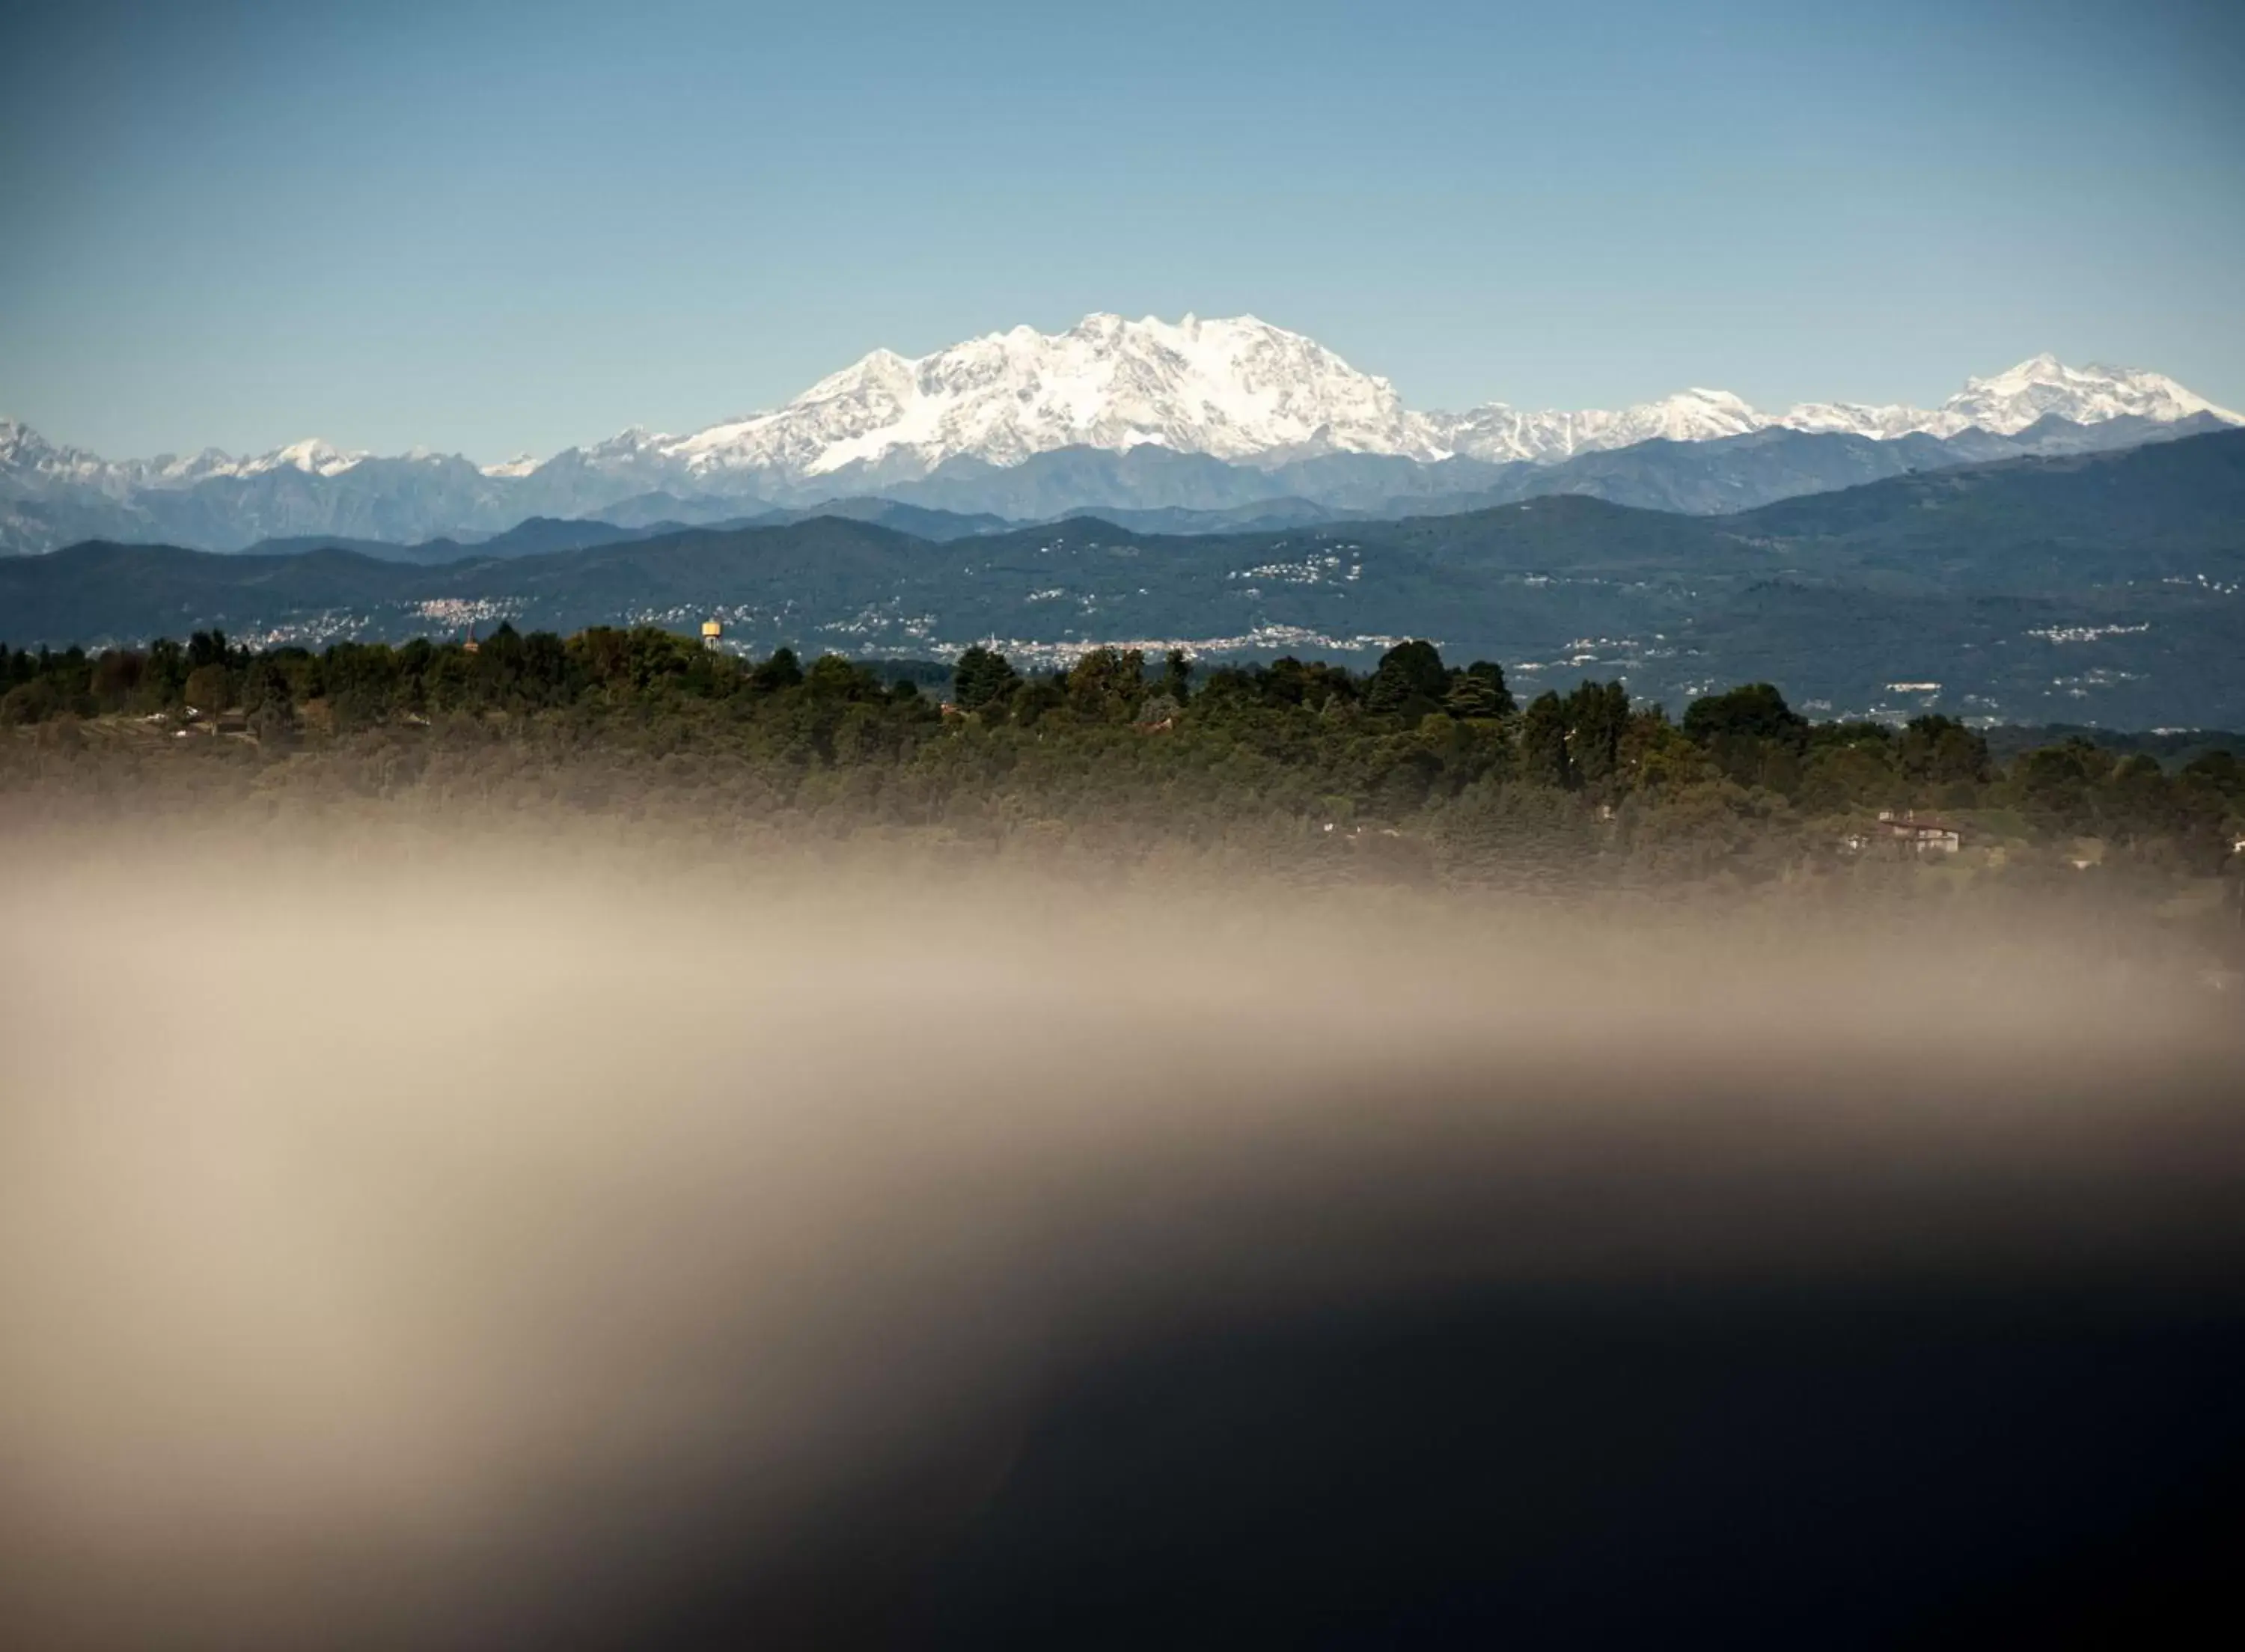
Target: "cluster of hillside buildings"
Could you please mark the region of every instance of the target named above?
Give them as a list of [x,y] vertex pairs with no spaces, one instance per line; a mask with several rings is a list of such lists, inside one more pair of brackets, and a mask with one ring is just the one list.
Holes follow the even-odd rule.
[[1880,811],[1876,825],[1869,829],[1848,833],[1841,844],[1849,853],[1862,853],[1880,846],[1896,848],[1923,855],[1954,855],[1963,845],[1963,829],[1912,809]]

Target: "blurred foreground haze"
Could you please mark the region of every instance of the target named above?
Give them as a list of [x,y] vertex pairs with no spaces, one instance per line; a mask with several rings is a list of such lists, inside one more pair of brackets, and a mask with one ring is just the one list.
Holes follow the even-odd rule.
[[2039,1625],[2127,1624],[2214,1599],[2217,1534],[2241,1483],[2237,1000],[2191,962],[2065,919],[1843,902],[1533,900],[1378,885],[1312,890],[1190,872],[939,866],[865,843],[728,856],[662,833],[460,829],[366,814],[293,825],[222,818],[11,830],[0,904],[0,1596],[10,1645],[97,1647],[1102,1643],[1193,1638],[1414,1644],[1502,1632],[1552,1643],[1698,1624],[1745,1642],[1845,1643]]

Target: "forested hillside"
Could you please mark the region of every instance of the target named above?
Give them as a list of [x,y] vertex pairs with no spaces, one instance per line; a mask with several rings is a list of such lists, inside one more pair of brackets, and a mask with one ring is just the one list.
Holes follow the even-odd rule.
[[1899,874],[2122,891],[2175,911],[2223,945],[2236,944],[2245,775],[2235,739],[2125,756],[2076,738],[1993,757],[1984,735],[1937,714],[1906,724],[1811,721],[1766,683],[1699,697],[1677,719],[1609,681],[1523,695],[1494,663],[1451,664],[1423,640],[1398,645],[1368,674],[1297,659],[1198,671],[1185,659],[1100,649],[1064,671],[1030,673],[979,647],[952,664],[875,668],[834,655],[739,660],[654,628],[523,635],[505,626],[471,649],[450,642],[248,650],[209,633],[148,649],[0,655],[0,749],[18,807],[128,775],[147,785],[248,796],[505,794],[514,809],[679,810],[705,823],[790,821],[834,829],[905,830],[949,843],[1142,856],[1167,846],[1238,854],[1320,876],[1387,876],[1547,887],[1613,880],[1654,889]]
[[[2245,727],[2245,434],[2229,432],[2099,454],[1902,477],[1720,518],[1635,510],[1587,497],[1544,498],[1460,515],[1194,535],[1135,533],[1094,518],[933,541],[875,523],[828,516],[762,526],[679,530],[537,554],[480,555],[422,567],[330,549],[254,557],[92,543],[45,557],[0,559],[0,624],[17,643],[128,645],[213,628],[271,645],[389,640],[507,620],[524,632],[654,624],[690,632],[714,617],[744,651],[950,657],[975,641],[1047,664],[1104,644],[1237,659],[1313,653],[1367,669],[1396,640],[1427,635],[1452,655],[1501,660],[1515,676],[1557,687],[1617,678],[1672,710],[1726,681],[1777,680],[1805,708],[1836,716],[1943,714],[1984,721],[2092,722],[2119,728]],[[527,525],[503,549],[517,552],[566,525]]]

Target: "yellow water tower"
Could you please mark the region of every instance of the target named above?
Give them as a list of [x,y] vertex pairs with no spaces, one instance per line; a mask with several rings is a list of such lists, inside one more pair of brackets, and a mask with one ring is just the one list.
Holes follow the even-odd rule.
[[715,650],[718,648],[722,633],[722,628],[720,621],[713,618],[703,621],[701,627],[702,643],[705,649]]

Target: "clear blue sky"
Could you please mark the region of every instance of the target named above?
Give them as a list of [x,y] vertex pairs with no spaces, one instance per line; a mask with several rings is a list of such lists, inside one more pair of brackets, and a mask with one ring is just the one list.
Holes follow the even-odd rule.
[[1259,314],[1393,379],[1413,405],[1615,405],[1699,383],[1777,406],[1806,396],[1928,401],[2037,350],[2162,369],[2222,403],[2245,403],[2245,4],[2235,0],[1883,0],[1883,3],[1315,4],[692,4],[115,3],[15,0],[0,10],[0,410],[113,457],[215,444],[253,450],[309,434],[390,451],[420,442],[486,459],[597,438],[633,422],[677,430],[783,399],[878,344],[914,354],[1014,322],[1062,328],[1086,312]]

